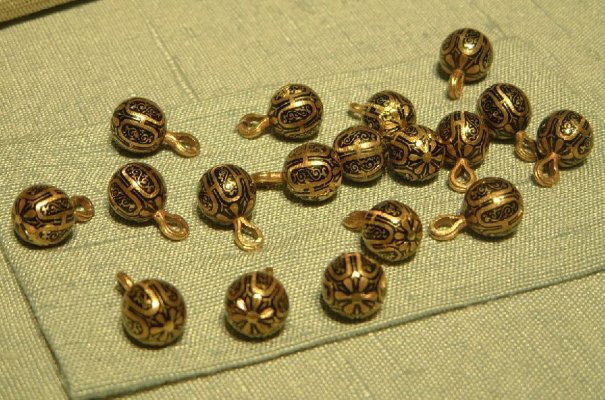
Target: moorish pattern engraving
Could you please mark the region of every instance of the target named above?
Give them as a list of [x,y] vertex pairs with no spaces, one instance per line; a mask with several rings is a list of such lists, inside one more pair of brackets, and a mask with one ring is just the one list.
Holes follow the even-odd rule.
[[385,90],[377,93],[368,99],[365,105],[365,110],[363,113],[363,119],[364,123],[383,134],[397,129],[402,126],[416,123],[416,114],[415,109],[411,101],[397,92]]
[[445,146],[440,142],[436,140],[436,134],[429,128],[419,125],[409,125],[393,131],[386,136],[388,143],[388,162],[393,172],[407,180],[413,182],[421,182],[434,178],[443,166],[445,158]]
[[311,142],[301,145],[290,152],[286,159],[284,166],[284,176],[288,190],[296,197],[308,201],[323,201],[328,199],[335,195],[342,182],[342,168],[341,163],[337,154],[331,147],[317,143]]
[[505,83],[500,83],[491,86],[484,91],[479,98],[477,105],[478,112],[483,118],[485,122],[491,130],[492,135],[497,138],[503,140],[514,140],[517,132],[525,130],[531,118],[531,108],[529,100],[523,91],[514,85]]
[[19,194],[14,203],[11,212],[14,230],[17,236],[25,242],[39,246],[49,246],[58,244],[68,238],[75,221],[74,208],[67,194],[58,188],[47,185],[35,185],[26,189]]
[[330,263],[324,272],[322,296],[323,300],[328,307],[337,314],[346,318],[356,320],[368,318],[380,309],[386,295],[387,282],[382,266],[359,252],[342,254]]
[[333,146],[341,162],[343,171],[344,177],[352,181],[359,182],[369,182],[381,177],[385,167],[386,157],[385,145],[380,134],[375,130],[366,126],[353,126],[343,131],[335,138]]
[[478,81],[486,76],[491,66],[493,59],[493,51],[492,46],[488,38],[480,32],[473,29],[465,28],[454,31],[443,41],[440,51],[440,67],[448,74],[452,74],[456,69],[460,69],[464,74],[464,78],[466,82]]
[[249,218],[255,205],[256,199],[256,186],[249,174],[239,166],[228,164],[222,164],[213,167],[202,176],[198,195],[198,204],[204,215],[217,224],[226,225],[231,225],[236,218],[243,216]]
[[164,281],[154,279],[141,281],[135,284],[124,293],[122,304],[122,323],[127,334],[134,340],[144,345],[156,347],[165,346],[177,340],[183,333],[186,317],[186,310],[185,303],[181,294],[173,285]]
[[230,285],[227,292],[225,302],[226,319],[230,326],[240,334],[250,338],[259,339],[274,335],[283,327],[289,311],[289,300],[283,285],[275,278],[270,271],[257,271],[244,274]]
[[416,251],[420,243],[423,236],[422,224],[420,219],[413,209],[398,201],[394,200],[388,200],[379,203],[366,213],[364,223],[362,230],[362,239],[364,244],[373,254],[387,261],[394,262],[405,260],[413,255]]
[[516,187],[505,179],[490,177],[479,180],[470,187],[465,195],[463,208],[462,212],[469,228],[479,234],[489,237],[497,237],[506,236],[514,232],[522,220],[523,212],[523,201],[520,193]]
[[321,124],[323,113],[323,104],[316,92],[306,85],[300,84],[289,84],[279,89],[274,95],[271,100],[268,115],[275,133],[283,137],[293,139],[306,139],[315,136],[318,132]]
[[539,154],[539,158],[547,157],[550,153],[556,153],[558,157],[558,164],[562,167],[573,167],[583,162],[589,155],[593,145],[592,128],[587,119],[578,113],[570,110],[560,110],[551,114],[542,121],[538,129],[537,136],[537,149]]
[[117,106],[113,114],[111,121],[111,127],[113,134],[114,141],[121,147],[129,151],[136,153],[147,153],[155,151],[162,143],[166,134],[166,120],[164,114],[157,104],[147,99],[138,97],[134,97],[126,100]]
[[143,222],[151,220],[157,212],[163,208],[166,202],[166,187],[164,181],[159,172],[149,165],[144,163],[134,162],[125,165],[118,170],[112,177],[109,183],[108,192],[109,201],[112,208],[116,213],[125,219],[137,222]]
[[445,164],[452,167],[458,159],[463,158],[467,160],[472,167],[477,167],[482,163],[487,153],[489,146],[489,133],[487,128],[481,117],[474,113],[466,111],[457,111],[449,114],[442,119],[439,124],[436,131],[436,139],[445,145]]

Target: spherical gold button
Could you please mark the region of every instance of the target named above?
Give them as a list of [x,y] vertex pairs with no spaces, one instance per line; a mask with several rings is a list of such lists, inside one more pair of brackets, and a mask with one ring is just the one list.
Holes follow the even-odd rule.
[[367,249],[379,258],[391,262],[398,262],[406,259],[415,254],[423,236],[422,224],[420,218],[411,208],[396,200],[389,200],[378,203],[368,211],[356,211],[348,215],[343,222],[346,227],[354,231],[361,232],[363,242]]
[[288,84],[278,90],[271,99],[269,110],[266,115],[258,114],[246,114],[240,121],[238,128],[240,134],[249,139],[254,138],[271,129],[278,136],[288,139],[300,140],[308,139],[318,134],[323,114],[323,104],[315,91],[303,84]]
[[330,263],[324,272],[322,298],[326,305],[337,314],[348,319],[359,320],[367,318],[375,314],[381,307],[385,297],[387,282],[382,266],[359,252],[343,253]]
[[474,183],[465,194],[462,211],[455,215],[442,215],[436,218],[431,224],[430,232],[432,237],[437,240],[449,240],[455,237],[468,226],[472,230],[478,234],[487,237],[504,237],[514,233],[521,222],[524,210],[522,196],[516,187],[505,179],[491,177],[481,179]]
[[421,182],[429,180],[435,177],[444,164],[445,156],[445,145],[436,140],[436,134],[429,128],[419,125],[407,125],[407,126],[395,129],[385,135],[385,139],[388,144],[388,164],[393,172],[408,181],[413,182]]
[[366,126],[353,126],[343,131],[335,138],[333,146],[341,162],[344,177],[355,182],[369,182],[377,179],[381,177],[385,168],[386,156],[386,147],[381,135],[375,130]]
[[141,97],[133,97],[122,102],[116,107],[111,120],[111,125],[114,142],[123,149],[133,153],[146,154],[157,151],[164,142],[171,147],[180,155],[186,157],[193,157],[199,155],[199,141],[189,133],[167,131],[165,115],[158,105],[152,101]]
[[466,111],[456,111],[445,116],[440,122],[436,131],[436,139],[445,145],[445,164],[452,168],[448,177],[448,184],[454,191],[465,192],[477,179],[475,169],[482,163],[487,154],[490,142],[488,129],[479,115]]
[[62,190],[49,185],[34,185],[22,191],[14,201],[11,214],[14,230],[17,236],[26,243],[42,247],[56,245],[64,241],[71,235],[74,222],[88,222],[94,215],[94,206],[88,198],[81,196],[70,197]]
[[139,344],[152,347],[161,347],[171,344],[182,336],[186,320],[186,309],[184,299],[178,290],[172,285],[164,281],[155,279],[145,280],[135,283],[125,274],[121,272],[117,274],[117,279],[124,291],[122,303],[122,322],[125,331],[132,340]]
[[261,172],[252,174],[253,179],[257,186],[285,185],[289,193],[300,200],[312,202],[319,202],[327,200],[336,195],[342,181],[342,166],[337,153],[330,147],[319,143],[309,142],[297,147],[290,152],[287,157],[282,172]]
[[350,111],[354,114],[360,116],[365,124],[382,134],[387,133],[402,126],[416,123],[416,114],[415,109],[411,101],[402,95],[393,91],[386,90],[377,93],[370,97],[365,104],[350,103]]
[[477,109],[479,114],[483,119],[491,131],[492,136],[501,140],[514,140],[517,133],[525,130],[531,118],[531,108],[529,100],[523,91],[514,85],[505,83],[501,83],[490,86],[482,93],[477,103]]
[[186,221],[181,217],[164,210],[167,197],[167,190],[163,179],[157,170],[145,163],[133,162],[125,165],[115,172],[110,180],[108,188],[108,197],[111,208],[117,215],[129,221],[144,223],[151,220],[155,221],[164,235],[173,240],[183,240],[189,235],[189,227]]
[[581,164],[590,154],[594,141],[592,128],[588,120],[578,113],[570,110],[559,110],[546,117],[541,123],[538,129],[536,141],[529,139],[524,132],[519,132],[516,139],[515,152],[523,161],[536,162],[534,169],[534,179],[540,186],[550,187],[558,183],[560,176],[559,168],[568,168]]
[[[228,164],[221,164],[213,167],[205,173],[200,180],[200,185],[198,195],[198,205],[204,216],[216,224],[227,226],[233,225],[235,242],[242,250],[257,250],[261,248],[264,240],[262,232],[249,220],[256,202],[256,185],[249,174],[239,166]],[[251,238],[245,237],[244,233],[250,234]]]
[[288,297],[283,286],[273,275],[272,269],[268,268],[264,271],[257,271],[244,274],[233,282],[229,287],[226,295],[225,304],[226,321],[237,333],[247,338],[258,339],[267,338],[275,334],[283,328],[289,309]]
[[453,99],[458,99],[462,94],[463,86],[465,81],[472,82],[483,79],[487,74],[491,66],[493,59],[493,51],[491,43],[487,37],[482,33],[473,29],[465,28],[452,32],[443,42],[441,46],[439,63],[444,72],[450,76],[449,81],[449,96]]

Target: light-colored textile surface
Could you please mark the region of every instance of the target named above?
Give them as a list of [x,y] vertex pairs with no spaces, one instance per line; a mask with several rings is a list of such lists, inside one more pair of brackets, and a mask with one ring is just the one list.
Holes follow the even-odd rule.
[[0,0],[0,22],[9,21],[19,17],[25,16],[60,5],[68,3],[74,0]]
[[[0,231],[3,251],[54,355],[69,394],[75,397],[115,394],[255,362],[422,316],[588,274],[604,267],[598,225],[603,189],[603,158],[598,156],[603,125],[597,102],[605,92],[602,78],[595,81],[595,71],[602,70],[603,34],[601,25],[563,23],[573,9],[572,4],[504,5],[476,2],[455,7],[430,2],[396,19],[389,4],[377,3],[367,11],[363,3],[332,4],[264,2],[234,7],[190,1],[163,8],[161,2],[104,2],[88,3],[21,24],[5,27],[0,33],[7,77],[0,85],[3,110],[1,169],[12,172],[3,177],[1,208],[8,210],[15,194],[31,183],[50,182],[73,194],[87,194],[97,205],[97,216],[89,224],[77,226],[72,241],[53,250],[35,251],[18,245],[7,220]],[[445,189],[445,174],[428,186],[411,188],[386,177],[372,187],[343,186],[335,202],[311,207],[292,203],[279,191],[260,192],[253,220],[264,230],[268,244],[259,254],[244,254],[233,245],[230,231],[213,229],[200,220],[194,208],[198,179],[213,163],[234,162],[251,171],[280,168],[283,158],[295,145],[269,136],[246,142],[233,129],[244,112],[263,112],[272,93],[280,84],[299,81],[317,89],[326,106],[325,122],[317,141],[329,144],[339,131],[356,122],[345,113],[349,101],[361,101],[385,87],[402,92],[415,103],[420,123],[433,127],[444,114],[457,108],[472,109],[479,93],[490,83],[508,81],[526,89],[535,110],[530,132],[548,112],[563,107],[574,108],[590,119],[596,133],[595,153],[586,165],[563,173],[561,184],[553,189],[539,189],[528,180],[531,166],[514,159],[510,146],[495,144],[479,174],[502,176],[516,183],[526,198],[527,215],[519,233],[505,242],[484,242],[465,235],[450,243],[436,243],[426,237],[415,260],[387,270],[390,288],[384,311],[371,321],[360,325],[342,325],[324,315],[318,302],[320,274],[328,261],[343,251],[359,248],[359,238],[341,227],[339,221],[349,210],[368,208],[386,196],[398,198],[418,211],[426,227],[435,214],[458,210],[462,197]],[[154,98],[167,112],[172,129],[193,131],[202,143],[202,154],[195,160],[184,160],[166,150],[145,159],[163,173],[170,191],[168,209],[189,219],[193,233],[184,243],[169,243],[153,226],[134,228],[110,218],[104,193],[112,171],[129,160],[111,147],[107,125],[114,105],[132,94]],[[119,268],[138,278],[159,277],[170,281],[182,290],[189,307],[188,329],[181,343],[156,353],[134,347],[119,330],[119,298],[113,278]],[[286,330],[272,341],[252,344],[235,340],[225,331],[221,318],[222,297],[228,284],[241,272],[272,266],[289,292],[292,309]],[[448,32],[463,24],[477,27],[489,35],[496,48],[496,61],[487,81],[467,87],[463,99],[456,104],[445,99],[445,82],[435,73],[435,51]],[[598,2],[580,6],[580,20],[598,21],[604,8]],[[29,320],[16,331],[31,331],[34,322]],[[30,347],[44,348],[42,338]]]
[[603,311],[605,274],[601,274],[485,304],[451,312],[351,339],[329,344],[254,366],[229,371],[212,376],[171,385],[125,397],[129,399],[160,399],[186,397],[199,399],[242,398],[303,399],[314,398],[335,399],[601,399],[605,390],[605,347],[603,343],[603,328],[594,316]]

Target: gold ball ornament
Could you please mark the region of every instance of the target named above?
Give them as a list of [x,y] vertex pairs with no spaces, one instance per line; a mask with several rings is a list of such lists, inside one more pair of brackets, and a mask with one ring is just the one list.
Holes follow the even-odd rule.
[[525,130],[531,119],[531,108],[529,100],[523,91],[514,85],[505,83],[500,83],[491,86],[482,93],[477,103],[477,108],[478,112],[490,130],[493,137],[502,140],[514,141],[517,133]]
[[271,99],[269,109],[266,115],[260,114],[246,114],[240,121],[238,126],[239,134],[248,139],[255,138],[270,129],[278,136],[286,139],[301,140],[308,139],[317,135],[322,121],[323,111],[323,103],[315,91],[306,85],[300,84],[288,84],[278,90]]
[[91,201],[83,196],[74,196],[70,197],[62,190],[50,185],[34,185],[22,191],[14,201],[11,213],[13,227],[16,235],[26,243],[41,247],[46,247],[59,244],[66,240],[72,233],[72,228],[75,222],[88,222],[94,215],[94,207]]
[[538,129],[536,141],[529,139],[524,132],[519,132],[516,139],[515,152],[522,160],[529,162],[536,162],[534,166],[534,179],[540,186],[549,187],[556,185],[560,179],[559,168],[567,168],[576,166],[584,162],[590,154],[594,143],[592,127],[586,118],[574,111],[568,110],[559,110],[546,117],[541,123]]
[[157,151],[164,142],[171,147],[180,155],[186,157],[193,157],[199,154],[200,146],[198,141],[192,134],[168,131],[166,127],[166,118],[160,107],[152,101],[141,97],[132,97],[119,104],[114,111],[111,121],[111,127],[114,141],[118,146],[127,151],[138,154],[147,154]]
[[401,202],[394,200],[388,200],[379,203],[367,211],[355,211],[348,215],[343,222],[346,228],[354,231],[361,232],[363,243],[372,254],[388,262],[397,262],[405,260],[415,254],[423,236],[422,223],[415,211]]
[[157,223],[163,235],[174,241],[185,239],[189,233],[189,227],[186,221],[180,216],[169,213],[164,209],[167,198],[167,190],[163,179],[159,172],[147,164],[134,161],[123,166],[113,174],[108,186],[108,193],[109,203],[113,211],[119,216],[128,221],[143,223],[153,220]]
[[342,182],[343,170],[339,157],[335,150],[328,146],[313,142],[309,142],[297,147],[287,155],[282,172],[261,172],[252,174],[253,181],[259,186],[285,185],[289,193],[301,200],[311,202],[319,202],[327,200],[335,196]]
[[466,111],[456,111],[445,116],[440,122],[436,131],[436,140],[445,145],[445,164],[452,168],[448,177],[448,186],[458,192],[464,192],[478,179],[474,170],[485,160],[489,147],[489,132],[483,120],[479,115]]
[[330,263],[324,272],[322,298],[325,304],[335,313],[345,318],[353,320],[360,320],[365,319],[377,313],[383,304],[386,294],[387,282],[383,267],[371,259],[358,252],[351,252],[342,254]]
[[445,148],[444,144],[436,140],[436,134],[429,128],[419,125],[410,125],[394,130],[385,136],[388,143],[388,165],[394,173],[408,181],[413,182],[421,182],[429,180],[435,177],[443,166],[445,158]]
[[353,114],[360,116],[365,124],[383,134],[407,125],[416,123],[416,114],[415,109],[411,101],[399,93],[389,90],[385,90],[377,93],[370,97],[365,104],[351,103],[350,110]]
[[459,214],[438,216],[431,224],[430,231],[432,237],[437,240],[451,240],[467,227],[479,235],[492,238],[506,237],[515,232],[522,219],[524,210],[522,196],[516,187],[506,179],[490,177],[481,179],[474,183],[465,194],[462,210]]
[[[198,195],[198,205],[203,214],[214,223],[225,226],[234,225],[234,239],[237,246],[244,250],[257,250],[262,247],[264,240],[262,232],[249,220],[256,202],[256,185],[249,174],[239,166],[228,164],[221,164],[213,167],[205,173],[200,180],[200,185]],[[243,233],[248,233],[252,238],[245,237]]]
[[451,99],[459,99],[462,94],[464,82],[473,82],[485,78],[491,66],[493,59],[493,49],[490,41],[484,34],[476,30],[468,28],[463,28],[452,32],[442,43],[439,56],[439,64],[443,71],[449,75],[449,88],[448,92]]
[[283,286],[273,275],[273,269],[269,268],[264,271],[257,271],[244,274],[233,282],[228,288],[225,300],[225,314],[227,323],[239,334],[249,339],[264,339],[274,335],[283,328],[289,309],[288,297]]
[[373,181],[381,177],[385,168],[386,158],[386,147],[381,135],[375,130],[369,127],[360,125],[351,127],[343,131],[335,138],[333,146],[341,162],[344,178],[356,182],[368,182]]
[[122,310],[122,324],[126,333],[135,343],[149,347],[163,347],[173,343],[181,337],[184,330],[187,314],[184,300],[177,288],[165,281],[154,279],[145,280],[134,283],[130,277],[122,272],[117,274],[117,279],[123,291]]

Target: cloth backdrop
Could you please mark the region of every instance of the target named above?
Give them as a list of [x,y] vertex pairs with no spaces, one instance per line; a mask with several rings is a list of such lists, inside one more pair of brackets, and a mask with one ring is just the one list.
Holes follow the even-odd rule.
[[[19,397],[14,382],[41,382],[31,388],[83,398],[122,394],[270,360],[305,349],[312,350],[217,376],[216,394],[227,393],[231,374],[254,377],[257,371],[300,370],[301,383],[313,374],[293,366],[340,354],[346,366],[361,354],[349,349],[364,345],[366,356],[381,345],[386,353],[409,343],[397,333],[404,322],[582,277],[604,269],[600,220],[605,162],[601,156],[603,124],[599,103],[604,91],[603,81],[591,79],[602,64],[603,36],[590,34],[585,24],[543,27],[551,33],[531,31],[531,22],[564,21],[565,5],[553,10],[519,4],[515,11],[493,3],[475,2],[459,7],[429,3],[392,13],[394,3],[296,3],[264,2],[229,6],[192,1],[178,3],[105,1],[80,3],[2,27],[5,78],[0,86],[3,111],[1,167],[3,171],[1,208],[8,211],[16,194],[30,184],[45,182],[91,198],[98,213],[89,223],[76,226],[74,237],[62,247],[34,251],[16,241],[8,216],[0,227],[0,244],[4,255],[9,317],[15,319],[17,328],[9,343],[6,393]],[[484,241],[467,234],[445,244],[431,240],[426,231],[433,216],[459,210],[463,197],[445,187],[446,170],[432,183],[420,187],[403,184],[387,175],[374,185],[342,185],[336,200],[318,206],[295,203],[278,190],[259,191],[253,220],[266,234],[266,246],[258,253],[244,253],[233,244],[231,231],[209,226],[196,212],[197,181],[208,168],[219,163],[235,163],[250,171],[279,170],[287,153],[298,145],[268,135],[249,142],[234,132],[238,119],[247,112],[265,112],[269,98],[278,87],[289,82],[307,83],[319,93],[325,105],[324,123],[316,141],[330,145],[338,132],[359,122],[346,113],[350,101],[360,102],[381,89],[399,90],[415,104],[419,123],[434,128],[442,116],[457,109],[474,110],[477,97],[490,83],[509,82],[523,88],[531,100],[534,116],[527,131],[534,133],[542,117],[559,108],[575,109],[589,119],[595,132],[595,152],[585,165],[563,172],[560,185],[550,189],[538,188],[530,179],[531,166],[516,159],[509,144],[493,143],[478,176],[501,176],[515,183],[525,197],[526,213],[518,233],[504,241]],[[110,216],[105,190],[111,173],[131,159],[111,146],[108,124],[113,109],[121,100],[137,94],[157,101],[167,114],[170,129],[193,132],[203,145],[200,157],[184,160],[167,149],[143,159],[164,174],[169,194],[167,209],[188,219],[191,237],[177,244],[164,239],[155,226],[133,227]],[[319,302],[321,275],[328,262],[342,252],[361,249],[359,236],[343,228],[340,222],[349,211],[367,208],[389,197],[405,202],[420,214],[426,235],[414,259],[386,269],[390,289],[383,310],[375,319],[357,324],[343,324],[326,316]],[[159,352],[138,348],[126,339],[119,325],[120,297],[115,284],[115,273],[121,269],[137,279],[158,277],[177,285],[187,301],[189,317],[183,340]],[[285,330],[276,338],[259,344],[236,340],[226,331],[221,314],[225,289],[240,273],[272,267],[288,292],[292,309]],[[446,83],[436,70],[436,54],[442,40],[451,30],[468,24],[487,33],[495,47],[495,62],[487,80],[466,87],[463,98],[455,103],[445,98]],[[412,323],[413,327],[432,323],[434,339],[439,339],[439,321],[454,320],[506,329],[491,304],[485,311],[470,310]],[[512,315],[511,335],[520,331],[542,303],[537,292],[504,302],[506,309],[527,304],[527,311]],[[585,357],[603,357],[603,327],[593,328],[588,320],[565,314],[560,320],[595,329],[582,348],[597,347]],[[565,293],[604,286],[600,278],[544,292],[556,302]],[[370,386],[358,396],[395,395],[400,389]],[[582,389],[587,395],[602,393],[603,383],[595,374]],[[596,21],[603,7],[588,2],[583,15]],[[336,379],[361,379],[362,370],[332,375]],[[533,390],[545,381],[538,376],[524,387]],[[587,295],[589,310],[601,303]],[[558,395],[572,389],[559,381]],[[546,337],[541,346],[558,351]],[[589,38],[583,46],[571,46],[579,38]],[[57,367],[40,369],[28,367],[38,363]],[[564,313],[559,303],[547,312]],[[179,383],[160,390],[178,391]],[[393,382],[377,372],[375,379]],[[325,345],[364,334],[361,338]],[[23,348],[23,336],[32,343]],[[464,397],[462,385],[455,394]],[[502,380],[513,381],[513,372]]]

